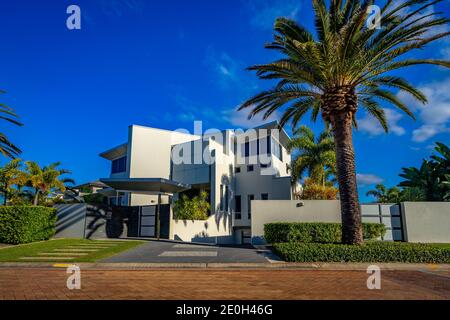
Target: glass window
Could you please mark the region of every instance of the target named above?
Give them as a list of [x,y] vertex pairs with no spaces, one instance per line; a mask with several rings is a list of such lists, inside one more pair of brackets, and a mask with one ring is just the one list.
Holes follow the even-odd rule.
[[223,207],[224,193],[224,187],[221,183],[220,188],[220,206],[219,204],[220,211],[223,211],[224,205]]
[[261,194],[261,200],[268,200],[269,196],[268,193],[265,193]]
[[235,173],[240,173],[241,172],[241,168],[240,167],[236,167],[235,169]]
[[235,219],[241,219],[241,197],[240,195],[236,195],[235,198]]
[[127,157],[125,156],[120,158],[119,158],[112,161],[111,173],[116,173],[125,172],[126,170]]
[[249,172],[254,171],[254,166],[252,165],[248,165],[247,168],[248,173]]
[[229,206],[229,198],[228,200],[229,187],[227,186],[225,186],[225,211],[228,212]]
[[271,154],[273,155],[282,161],[282,153],[281,146],[277,141],[272,138],[271,147]]
[[248,199],[247,203],[248,209],[248,219],[251,219],[251,201],[254,200],[254,195],[248,195]]

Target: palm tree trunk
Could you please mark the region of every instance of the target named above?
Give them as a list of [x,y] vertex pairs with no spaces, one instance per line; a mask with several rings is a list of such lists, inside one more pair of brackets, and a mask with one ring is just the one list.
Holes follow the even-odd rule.
[[34,196],[33,203],[33,205],[37,206],[38,204],[38,200],[39,192],[37,189],[36,192]]
[[354,152],[352,138],[352,113],[343,110],[332,115],[332,123],[335,140],[335,144],[337,172],[341,205],[342,227],[342,242],[346,244],[361,244],[363,241],[360,209],[359,205],[356,178]]

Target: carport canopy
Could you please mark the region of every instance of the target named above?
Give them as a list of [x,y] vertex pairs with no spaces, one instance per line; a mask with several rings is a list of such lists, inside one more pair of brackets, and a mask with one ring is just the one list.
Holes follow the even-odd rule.
[[126,191],[133,192],[140,192],[162,194],[172,194],[181,192],[190,189],[190,185],[163,178],[103,178],[99,180],[104,183],[110,187],[116,190]]

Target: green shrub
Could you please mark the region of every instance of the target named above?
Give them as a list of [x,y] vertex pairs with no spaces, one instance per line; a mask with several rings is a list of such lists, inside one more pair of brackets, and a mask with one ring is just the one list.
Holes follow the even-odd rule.
[[[341,238],[342,232],[340,223],[270,223],[264,225],[264,237],[268,243],[294,242],[315,243],[337,243],[341,242]],[[363,233],[366,240],[376,239],[384,235],[386,231],[384,224],[370,223],[363,223]]]
[[86,194],[82,196],[83,199],[85,203],[92,204],[106,204],[107,202],[107,197],[102,194],[98,193],[92,193],[90,194]]
[[291,242],[289,243],[278,243],[273,245],[275,253],[284,260],[290,262],[397,262],[420,263],[450,263],[450,249],[446,248],[440,248],[432,245],[426,244],[391,242],[369,242],[362,245],[329,244],[309,243]]
[[55,234],[56,210],[57,209],[39,206],[4,206],[0,208],[0,242],[14,244],[27,243],[35,241],[46,240],[53,236]]

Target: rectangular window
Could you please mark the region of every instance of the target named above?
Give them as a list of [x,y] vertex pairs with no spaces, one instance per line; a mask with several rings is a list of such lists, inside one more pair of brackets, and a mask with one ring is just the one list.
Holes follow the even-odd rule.
[[235,173],[240,173],[241,172],[241,168],[240,167],[236,167],[235,169]]
[[282,161],[282,153],[281,146],[277,141],[272,138],[271,140],[274,140],[271,143],[271,154],[273,155]]
[[252,165],[248,165],[247,167],[247,171],[250,172],[254,171],[254,166]]
[[254,195],[248,195],[247,208],[248,206],[248,219],[251,219],[251,201],[254,200]]
[[261,166],[260,164],[261,168],[267,168],[268,166],[268,164],[261,164]]
[[262,194],[261,195],[261,200],[268,200],[269,198],[269,197],[268,193],[264,193]]
[[223,211],[224,205],[223,207],[224,191],[224,187],[221,183],[220,188],[220,202],[219,207],[220,211]]
[[241,218],[241,197],[240,195],[236,195],[235,198],[235,219],[240,220]]
[[250,142],[246,141],[248,142],[245,142],[244,147],[244,157],[249,157],[250,153]]
[[126,170],[127,157],[125,156],[120,158],[119,158],[112,161],[111,172],[112,174],[116,173],[125,172]]
[[229,187],[227,186],[225,186],[225,212],[228,212],[229,208],[229,198],[228,200]]

